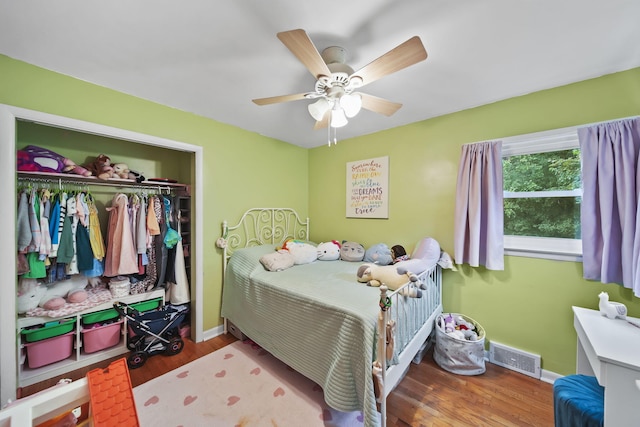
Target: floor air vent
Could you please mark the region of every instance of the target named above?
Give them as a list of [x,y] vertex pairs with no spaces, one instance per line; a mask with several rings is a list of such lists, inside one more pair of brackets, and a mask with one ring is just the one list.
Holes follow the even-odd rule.
[[503,367],[508,368],[532,377],[539,379],[541,378],[540,356],[510,347],[492,341],[490,342],[489,359],[490,362]]

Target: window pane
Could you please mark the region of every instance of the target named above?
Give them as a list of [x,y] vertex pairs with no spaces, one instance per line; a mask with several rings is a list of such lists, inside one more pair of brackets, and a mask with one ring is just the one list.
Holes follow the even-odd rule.
[[581,239],[580,220],[580,197],[559,197],[555,198],[520,198],[504,200],[504,234],[509,235]]
[[504,191],[520,192],[552,190],[571,190],[581,188],[580,169],[580,152],[578,148],[568,150],[511,156],[503,159]]

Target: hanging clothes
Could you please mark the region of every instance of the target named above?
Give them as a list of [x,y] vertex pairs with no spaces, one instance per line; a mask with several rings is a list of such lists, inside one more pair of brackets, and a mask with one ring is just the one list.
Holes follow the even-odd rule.
[[[52,254],[51,256],[57,256],[58,251],[61,244],[62,237],[62,233],[64,228],[64,224],[66,217],[66,207],[68,195],[66,192],[62,192],[62,193],[58,195],[59,211],[57,229],[57,238],[52,238],[52,242],[57,241],[57,243],[52,245],[52,252],[56,254],[56,255]],[[59,258],[57,262],[61,262]]]
[[133,242],[128,209],[128,199],[126,195],[122,193],[117,193],[112,200],[112,206],[106,209],[109,213],[108,234],[108,240],[106,249],[105,266],[105,276],[110,277],[121,275],[133,274],[138,272],[137,255]]
[[[57,264],[67,264],[71,262],[75,253],[75,246],[73,241],[72,224],[72,218],[66,214],[66,205],[65,208],[60,210],[65,214],[60,219],[61,223],[59,230],[59,244],[57,252]],[[67,199],[65,196],[65,206]],[[61,202],[61,209],[62,207],[62,200]]]
[[71,195],[67,200],[67,207],[66,216],[70,219],[71,227],[71,231],[73,254],[67,266],[67,274],[79,274],[76,246],[77,240],[77,231],[79,220],[77,213],[77,203],[75,195]]
[[51,252],[52,246],[51,237],[49,231],[49,220],[51,208],[50,198],[52,193],[47,189],[42,189],[40,196],[40,204],[41,202],[40,217],[41,241],[39,252],[39,260],[44,261],[46,266],[48,263],[48,258]]
[[166,278],[166,273],[169,251],[164,242],[164,236],[166,233],[166,222],[164,218],[164,206],[162,196],[155,196],[153,202],[154,212],[159,228],[159,234],[155,236],[154,240],[158,278],[157,286],[164,286]]
[[175,270],[176,246],[177,242],[181,240],[181,237],[175,228],[177,227],[176,221],[176,217],[172,208],[171,198],[167,196],[163,196],[164,211],[166,219],[166,228],[163,237],[163,241],[165,245],[168,248],[165,274],[165,282],[170,282],[175,283]]
[[38,196],[36,190],[32,188],[29,193],[28,208],[28,214],[29,226],[31,233],[31,241],[26,249],[26,258],[29,270],[23,274],[24,278],[40,279],[46,277],[46,268],[44,260],[40,260],[40,253],[39,255],[41,241],[40,218],[40,201]]
[[137,253],[140,255],[146,254],[147,245],[146,241],[147,233],[147,198],[145,194],[140,200],[140,206],[138,220],[136,226],[136,245]]
[[27,249],[27,252],[39,252],[39,249],[41,241],[41,234],[39,218],[40,204],[38,196],[37,198],[36,190],[32,188],[29,195],[29,208],[28,212],[29,216],[29,223],[31,231],[32,238],[30,243]]
[[17,222],[17,249],[19,253],[26,253],[29,245],[32,239],[32,235],[29,220],[29,207],[28,192],[24,189],[20,194],[18,205]]
[[[187,274],[182,243],[182,238],[176,243],[175,254],[174,274],[175,278],[174,282],[167,282],[167,290],[165,299],[171,303],[176,305],[190,303],[190,291],[189,282]],[[177,232],[180,233],[181,227],[179,211],[178,211],[177,222]]]
[[55,258],[57,255],[57,251],[59,243],[59,237],[58,230],[61,211],[60,210],[60,195],[55,193],[51,200],[52,204],[49,220],[49,231],[51,243],[51,249],[49,255],[50,258]]
[[99,220],[98,212],[94,199],[90,196],[88,201],[89,215],[89,231],[90,243],[94,258],[100,261],[102,261],[106,253],[104,241]]
[[76,201],[78,222],[76,230],[76,243],[77,267],[79,271],[88,271],[93,269],[94,265],[93,261],[94,257],[91,246],[88,226],[89,224],[89,210],[86,201],[86,194],[82,192],[76,196]]

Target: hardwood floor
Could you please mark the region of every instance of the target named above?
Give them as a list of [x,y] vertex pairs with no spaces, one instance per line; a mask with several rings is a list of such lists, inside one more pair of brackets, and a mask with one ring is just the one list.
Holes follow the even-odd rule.
[[[454,375],[443,370],[434,361],[430,350],[419,365],[412,364],[406,376],[387,399],[387,426],[392,427],[430,427],[523,426],[550,427],[554,425],[553,410],[552,385],[490,363],[486,364],[486,371],[483,375],[473,376]],[[180,354],[168,357],[161,355],[150,357],[144,366],[130,371],[131,382],[134,387],[236,341],[230,333],[198,344],[185,339],[185,348]],[[75,371],[41,383],[22,388],[21,395],[27,396],[57,383],[60,378],[70,378],[74,380],[81,378],[91,369],[107,366],[110,360],[99,364]]]

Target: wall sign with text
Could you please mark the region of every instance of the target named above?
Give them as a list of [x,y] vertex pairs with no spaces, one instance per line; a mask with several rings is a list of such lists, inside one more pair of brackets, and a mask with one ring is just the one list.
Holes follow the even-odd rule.
[[347,184],[346,201],[346,216],[360,218],[388,218],[388,204],[389,196],[388,192],[389,182],[389,159],[386,155],[385,157],[376,158],[351,162],[347,162],[346,179]]

